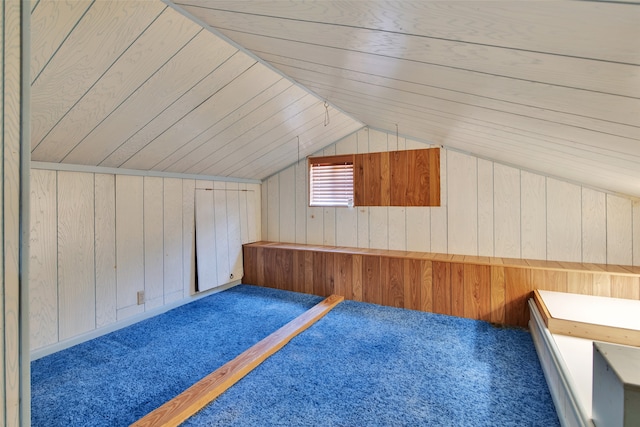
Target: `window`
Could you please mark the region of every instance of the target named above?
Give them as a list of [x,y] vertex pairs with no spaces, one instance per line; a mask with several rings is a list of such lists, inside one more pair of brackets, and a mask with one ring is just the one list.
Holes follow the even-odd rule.
[[309,187],[310,201],[310,206],[353,206],[353,155],[347,155],[345,156],[336,156],[309,158],[309,171],[310,183]]

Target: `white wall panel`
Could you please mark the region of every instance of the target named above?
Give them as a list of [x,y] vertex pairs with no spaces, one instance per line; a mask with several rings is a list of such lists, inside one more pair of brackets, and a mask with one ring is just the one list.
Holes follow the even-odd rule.
[[262,182],[260,195],[261,199],[261,204],[262,209],[260,233],[261,240],[269,241],[268,232],[268,227],[269,205],[268,194],[269,184],[268,179]]
[[357,149],[356,153],[359,154],[370,153],[369,144],[369,135],[370,131],[369,128],[363,128],[356,133],[357,145]]
[[117,318],[116,289],[116,246],[115,179],[114,175],[104,174],[95,174],[95,185],[95,270],[96,290],[96,327],[99,328],[115,322]]
[[521,254],[522,258],[546,260],[546,186],[545,177],[525,171],[521,171],[521,178]]
[[163,251],[164,255],[163,270],[164,300],[165,304],[171,301],[178,300],[183,298],[183,209],[182,179],[164,178],[163,197]]
[[295,172],[295,168],[291,167],[283,171],[279,175],[279,222],[280,226],[278,227],[280,231],[279,240],[283,242],[295,242],[296,236],[296,209]]
[[247,200],[247,210],[249,229],[249,242],[254,242],[260,240],[262,235],[262,218],[261,214],[262,210],[261,206],[262,190],[262,186],[258,184],[248,184],[247,187],[248,191]]
[[520,235],[521,231],[520,192],[520,170],[499,164],[494,164],[494,238],[495,256],[500,257],[504,257],[519,258],[521,253],[521,240]]
[[632,248],[632,234],[628,231],[632,229],[632,203],[630,199],[620,197],[608,194],[606,198],[607,208],[607,264],[614,264],[630,265],[633,263]]
[[117,276],[117,297],[118,321],[143,311],[143,305],[137,305],[137,292],[144,290],[144,252],[143,178],[136,176],[116,175],[116,232]]
[[582,207],[581,190],[579,186],[554,179],[547,178],[547,255],[549,260],[568,261],[577,262],[581,261],[582,255],[581,239],[582,234],[581,225],[581,211]]
[[388,207],[388,228],[389,226],[388,243],[389,249],[394,250],[406,250],[407,246],[406,235],[406,207]]
[[448,203],[447,207],[448,237],[448,251],[451,253],[471,255],[477,255],[478,249],[478,195],[477,172],[477,158],[472,156],[452,151],[447,154],[447,195]]
[[238,205],[239,213],[241,220],[241,243],[245,244],[249,242],[249,221],[247,207],[247,195],[248,193],[246,183],[238,183]]
[[307,190],[307,159],[299,161],[294,168],[295,170],[295,243],[306,243],[307,238],[306,233],[307,205],[308,207]]
[[143,221],[144,235],[144,270],[145,310],[147,310],[163,305],[164,289],[164,271],[163,224],[163,178],[157,177],[144,177],[144,217]]
[[478,256],[494,256],[494,191],[493,174],[494,176],[493,162],[482,159],[478,159],[478,232]]
[[246,220],[246,211],[241,213],[240,206],[240,193],[238,183],[226,182],[227,196],[227,218],[228,222],[227,227],[228,243],[229,263],[230,273],[229,280],[239,280],[243,275],[242,238],[242,225]]
[[216,285],[218,286],[229,282],[231,272],[229,256],[229,246],[228,227],[229,221],[227,211],[227,194],[224,182],[214,182],[214,192],[215,234],[215,254],[217,269],[217,280]]
[[324,218],[323,209],[320,207],[307,207],[306,230],[306,243],[311,244],[322,245],[324,240]]
[[335,246],[336,242],[336,208],[332,207],[324,207],[323,210],[323,245]]
[[406,207],[406,250],[411,251],[428,252],[431,250],[430,227],[430,216],[431,210],[418,207]]
[[352,154],[357,153],[358,142],[357,133],[354,133],[344,138],[336,143],[335,148],[335,155],[346,154]]
[[196,235],[196,282],[198,291],[214,288],[217,284],[218,275],[217,270],[216,243],[217,238],[216,233],[214,202],[214,191],[211,189],[196,189],[195,194],[195,213]]
[[29,309],[30,347],[34,350],[58,341],[58,329],[57,246],[56,171],[31,170],[30,234]]
[[357,247],[358,245],[358,235],[357,231],[358,227],[358,209],[354,207],[349,208],[336,208],[336,246]]
[[267,205],[268,213],[268,222],[267,226],[268,228],[267,239],[271,241],[279,241],[280,237],[280,227],[279,204],[280,195],[279,188],[279,173],[267,179],[267,197],[268,207]]
[[607,262],[607,219],[606,194],[589,188],[582,188],[582,258],[583,262],[603,264]]
[[388,249],[389,238],[388,209],[387,207],[369,207],[369,247],[373,249]]
[[632,223],[633,231],[632,229],[633,239],[633,266],[640,266],[640,201],[633,201],[633,214]]
[[57,195],[58,213],[58,293],[59,315],[59,339],[63,340],[94,329],[95,325],[95,281],[94,258],[94,175],[74,172],[58,172],[58,191]]
[[431,244],[431,251],[438,253],[447,253],[448,249],[448,227],[447,216],[448,202],[447,179],[447,162],[448,152],[445,150],[440,150],[440,155],[441,201],[441,206],[437,207],[431,208],[431,222],[430,226]]
[[377,130],[369,129],[369,152],[383,152],[388,151],[388,134]]
[[183,221],[182,225],[183,233],[183,293],[184,297],[195,293],[195,274],[196,276],[195,264],[195,180],[189,179],[182,179],[182,203]]

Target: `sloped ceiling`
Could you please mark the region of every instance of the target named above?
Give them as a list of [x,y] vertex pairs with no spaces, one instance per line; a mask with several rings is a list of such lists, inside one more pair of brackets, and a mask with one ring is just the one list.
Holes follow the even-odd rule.
[[640,5],[617,2],[473,1],[337,1],[261,0],[237,1],[175,0],[176,7],[237,43],[363,123],[387,131],[427,141],[508,164],[640,198]]
[[[459,1],[329,1],[272,0],[80,1],[37,0],[32,3],[32,160],[221,176],[262,179],[366,125],[504,163],[640,198],[640,5],[617,2]],[[325,100],[329,102],[329,122],[326,126]]]
[[330,107],[326,109],[324,101],[186,17],[161,1],[81,1],[39,0],[32,3],[31,28],[31,110],[32,160],[39,161],[255,179],[262,179],[362,127],[362,123]]

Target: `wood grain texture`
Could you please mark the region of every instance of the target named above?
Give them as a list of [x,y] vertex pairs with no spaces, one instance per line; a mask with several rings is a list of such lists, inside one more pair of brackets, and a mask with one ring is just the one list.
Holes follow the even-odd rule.
[[105,174],[95,174],[95,264],[96,300],[96,327],[99,328],[115,322],[117,318],[117,302],[116,275],[117,271],[116,256],[116,213],[115,176]]
[[58,318],[57,259],[57,230],[56,191],[57,183],[55,171],[31,170],[31,179],[30,222],[31,226],[30,237],[29,310],[30,343],[31,349],[37,349],[58,341]]
[[450,263],[450,282],[451,290],[450,288],[451,300],[451,314],[460,317],[464,316],[464,308],[466,288],[465,288],[464,265],[457,263]]
[[433,276],[432,289],[433,313],[447,314],[452,313],[451,292],[452,294],[451,275],[451,264],[443,262],[432,262]]
[[[410,206],[407,201],[407,197],[411,201],[415,201],[415,193],[421,193],[417,191],[413,191],[409,195],[409,182],[421,182],[418,180],[409,180],[409,167],[407,151],[393,151],[389,153],[389,182],[393,184],[390,193],[390,206]],[[419,166],[415,160],[411,165],[419,170],[424,170],[424,160]]]
[[23,47],[28,51],[28,47],[23,46],[23,26],[29,23],[21,17],[28,14],[28,4],[21,2],[4,2],[0,7],[2,13],[0,42],[3,52],[0,66],[2,70],[0,100],[3,116],[0,131],[2,135],[2,148],[0,152],[2,180],[2,208],[0,233],[3,240],[2,255],[0,299],[2,303],[2,318],[0,322],[0,362],[2,366],[0,377],[0,423],[10,427],[16,427],[29,423],[29,358],[22,345],[23,340],[28,345],[28,332],[24,323],[27,317],[23,311],[27,302],[22,301],[26,296],[21,288],[28,285],[21,282],[21,260],[27,262],[25,247],[28,237],[27,200],[28,194],[21,193],[23,187],[21,181],[27,178],[27,171],[23,171],[22,146],[29,143],[21,138],[29,134],[29,117],[24,117],[27,110],[23,105],[26,101],[19,95],[24,93],[27,75],[23,67],[29,61],[22,58]]
[[173,399],[131,425],[136,427],[151,426],[177,426],[183,422],[221,394],[265,360],[283,347],[296,336],[307,329],[318,320],[323,317],[332,309],[343,300],[342,296],[332,295],[327,298],[278,330],[262,340],[235,358],[201,380]]
[[491,267],[468,264],[463,266],[464,272],[464,304],[463,317],[488,321],[491,321]]
[[529,315],[527,301],[531,296],[533,288],[531,281],[531,271],[528,269],[504,268],[505,286],[505,322],[511,325],[526,326],[529,319]]
[[[124,317],[142,311],[143,306],[137,306],[137,292],[143,290],[144,282],[144,231],[143,178],[135,176],[116,175],[116,244],[117,278],[117,299],[118,321]],[[130,307],[136,307],[126,311],[119,311]]]
[[490,321],[494,323],[502,324],[506,323],[506,295],[505,274],[505,270],[503,267],[491,266],[491,293],[490,302],[491,308]]
[[586,264],[440,254],[420,252],[412,252],[266,242],[244,245],[246,271],[248,283],[319,295],[339,292],[349,299],[488,321],[500,324],[526,326],[529,316],[527,301],[534,289],[612,296],[631,299],[640,299],[640,274],[620,266],[602,266]]
[[95,329],[95,313],[94,228],[94,180],[92,174],[60,171],[58,175],[58,190],[57,194],[58,214],[58,291],[59,317],[59,338],[62,340]]

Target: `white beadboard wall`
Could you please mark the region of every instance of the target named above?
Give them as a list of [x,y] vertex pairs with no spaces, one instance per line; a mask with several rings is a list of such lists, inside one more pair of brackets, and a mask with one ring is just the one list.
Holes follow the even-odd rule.
[[[442,207],[378,207],[328,208],[308,207],[306,158],[262,182],[262,236],[263,240],[382,249],[390,249],[470,255],[629,265],[640,265],[640,203],[630,198],[611,194],[450,150],[441,149]],[[325,155],[427,148],[431,145],[366,128],[343,139],[316,155]]]
[[[102,173],[31,169],[31,175],[30,302],[30,339],[32,353],[89,334],[94,334],[102,328],[112,328],[136,316],[193,299],[195,276],[194,243],[194,196],[196,187],[228,191],[227,214],[238,215],[243,243],[260,240],[260,184]],[[137,291],[145,291],[145,304],[137,305]]]

